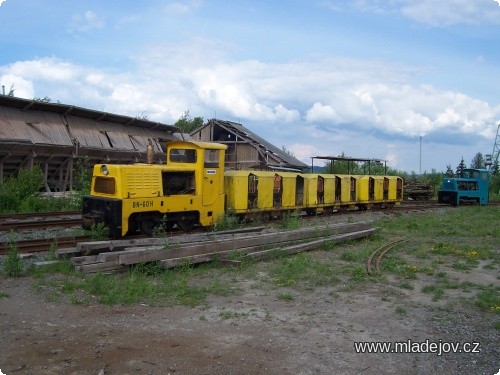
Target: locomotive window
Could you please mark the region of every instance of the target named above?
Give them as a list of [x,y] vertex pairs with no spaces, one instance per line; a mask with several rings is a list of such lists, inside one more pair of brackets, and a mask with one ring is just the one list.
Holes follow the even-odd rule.
[[163,195],[166,196],[172,195],[189,194],[195,194],[195,172],[162,172]]
[[94,191],[98,193],[107,194],[115,194],[115,180],[114,178],[106,177],[96,177],[94,183]]
[[204,167],[207,168],[218,168],[219,166],[219,150],[213,149],[205,149],[204,154]]
[[170,152],[170,156],[169,158],[170,162],[192,163],[196,163],[197,158],[196,151],[197,150],[189,149],[171,149]]

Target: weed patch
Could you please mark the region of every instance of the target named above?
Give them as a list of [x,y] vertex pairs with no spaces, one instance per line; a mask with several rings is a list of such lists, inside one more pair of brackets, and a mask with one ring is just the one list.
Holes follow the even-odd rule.
[[499,288],[491,286],[486,289],[478,293],[476,297],[476,305],[480,308],[485,311],[489,311],[500,315],[500,299]]
[[23,263],[18,251],[16,243],[13,241],[13,237],[12,232],[8,239],[7,246],[8,252],[4,259],[2,263],[2,269],[4,274],[8,277],[16,277],[20,276],[23,270]]
[[300,288],[307,288],[335,284],[340,280],[337,278],[335,268],[324,262],[312,259],[308,254],[301,253],[288,258],[279,259],[279,263],[271,272],[274,286],[296,286]]

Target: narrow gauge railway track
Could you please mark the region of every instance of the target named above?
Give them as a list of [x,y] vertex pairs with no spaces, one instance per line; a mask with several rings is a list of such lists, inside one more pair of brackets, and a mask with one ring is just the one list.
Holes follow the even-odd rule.
[[[60,237],[56,239],[35,239],[15,241],[14,245],[18,252],[24,254],[29,253],[40,252],[49,250],[52,244],[56,242],[58,248],[66,248],[75,247],[78,242],[88,241],[92,240],[87,236],[75,236],[71,237]],[[0,255],[6,255],[8,252],[10,246],[6,243],[0,243]]]
[[366,267],[367,272],[370,276],[373,272],[379,273],[381,272],[380,267],[381,262],[383,257],[387,254],[388,251],[400,244],[409,241],[406,239],[397,239],[376,249],[369,257],[367,260]]
[[52,227],[70,227],[79,226],[81,223],[81,213],[78,211],[65,211],[61,212],[26,213],[18,214],[0,215],[0,231],[7,231],[14,230],[14,231],[30,229],[44,229]]

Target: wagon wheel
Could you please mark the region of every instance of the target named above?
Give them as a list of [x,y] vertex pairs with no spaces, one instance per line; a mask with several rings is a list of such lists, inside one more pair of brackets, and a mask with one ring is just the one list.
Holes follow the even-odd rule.
[[261,219],[263,222],[267,222],[270,221],[271,217],[270,213],[268,212],[263,212],[261,215]]
[[184,220],[180,220],[177,222],[177,226],[182,230],[185,231],[191,231],[194,227],[195,223],[194,220],[186,219]]

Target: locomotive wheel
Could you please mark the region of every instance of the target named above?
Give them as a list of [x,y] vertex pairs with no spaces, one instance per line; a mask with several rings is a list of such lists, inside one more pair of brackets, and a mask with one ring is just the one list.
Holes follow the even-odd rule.
[[181,220],[177,222],[177,225],[181,230],[186,231],[190,231],[194,228],[195,222],[192,220],[187,219],[185,220]]
[[168,231],[172,230],[172,229],[175,224],[175,222],[167,221],[163,223],[162,224],[164,230]]
[[145,234],[146,235],[151,236],[156,225],[156,221],[152,219],[148,218],[149,219],[144,219],[139,222],[139,226],[141,233]]

